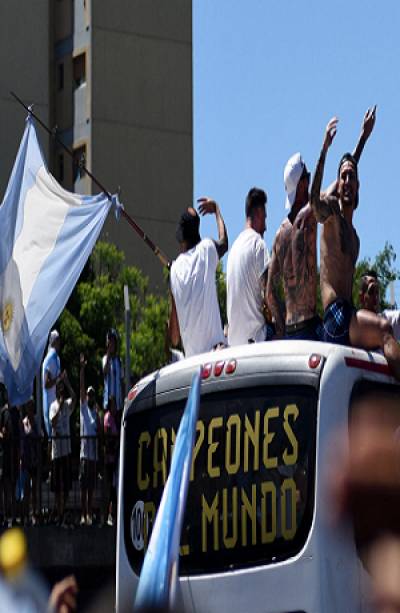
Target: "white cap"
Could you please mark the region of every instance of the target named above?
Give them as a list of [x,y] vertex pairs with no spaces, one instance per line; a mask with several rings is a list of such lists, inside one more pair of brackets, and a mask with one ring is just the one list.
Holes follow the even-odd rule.
[[300,153],[296,153],[289,159],[285,167],[284,172],[284,179],[285,187],[287,195],[285,203],[285,207],[288,211],[294,203],[298,184],[303,172],[305,165]]

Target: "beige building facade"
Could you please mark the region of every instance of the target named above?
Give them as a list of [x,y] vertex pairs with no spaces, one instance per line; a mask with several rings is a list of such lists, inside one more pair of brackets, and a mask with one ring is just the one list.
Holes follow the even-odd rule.
[[[192,66],[192,1],[187,0],[37,0],[25,4],[32,19],[18,20],[22,6],[7,2],[7,10],[1,2],[0,13],[2,28],[10,36],[0,37],[2,71],[0,107],[4,136],[0,144],[3,163],[0,172],[0,187],[3,193],[23,128],[24,113],[8,94],[13,89],[27,102],[35,102],[35,111],[51,126],[57,126],[59,136],[74,153],[73,160],[41,132],[41,141],[48,156],[50,167],[55,176],[66,188],[82,193],[95,193],[100,190],[80,170],[79,161],[84,160],[85,164],[112,193],[121,187],[121,199],[127,211],[170,258],[176,256],[175,226],[181,210],[193,200]],[[127,263],[140,267],[150,278],[153,287],[162,283],[162,270],[158,260],[123,219],[118,224],[110,214],[102,235],[125,251]]]

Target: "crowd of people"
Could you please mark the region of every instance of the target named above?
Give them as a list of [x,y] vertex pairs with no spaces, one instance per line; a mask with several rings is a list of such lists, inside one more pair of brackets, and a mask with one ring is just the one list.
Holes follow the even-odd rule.
[[[86,360],[84,354],[80,355],[80,379],[79,398],[71,385],[67,371],[61,368],[60,353],[61,338],[56,329],[50,333],[48,349],[42,365],[42,412],[36,413],[36,406],[33,398],[21,406],[9,406],[5,386],[1,387],[0,408],[0,526],[10,526],[20,522],[26,525],[34,525],[40,522],[49,521],[63,527],[69,527],[77,524],[91,526],[94,520],[93,499],[96,488],[100,491],[100,509],[96,509],[96,519],[110,526],[114,525],[116,512],[118,468],[119,436],[123,400],[121,363],[118,353],[118,338],[115,329],[109,329],[106,340],[106,351],[101,364],[104,388],[103,403],[98,404],[94,387],[86,382]],[[79,522],[75,521],[67,511],[69,497],[75,477],[79,480],[81,516]],[[46,497],[54,501],[53,508],[47,510],[44,517],[44,503],[40,504],[42,483],[46,483],[52,494]],[[71,418],[74,413],[79,399],[79,437],[75,436],[71,425]],[[78,475],[74,469],[78,462],[74,455],[74,441],[79,438],[79,464]]]
[[[218,241],[200,237],[200,217],[196,210],[190,206],[181,216],[176,235],[182,252],[171,265],[170,284],[172,306],[168,328],[172,347],[181,347],[186,357],[226,346],[279,339],[317,340],[383,352],[396,378],[400,380],[400,348],[397,342],[399,332],[397,311],[378,312],[378,302],[360,300],[363,308],[356,310],[353,304],[353,278],[360,247],[359,237],[353,224],[353,214],[359,203],[358,164],[365,145],[375,126],[376,106],[366,112],[362,124],[361,134],[353,153],[346,153],[339,162],[337,177],[326,190],[321,191],[326,156],[336,134],[338,118],[331,119],[327,125],[320,154],[310,188],[311,175],[299,152],[293,155],[287,163],[284,172],[287,216],[277,231],[270,257],[263,238],[266,229],[267,195],[264,190],[254,187],[248,192],[245,203],[245,228],[232,245],[227,257],[227,330],[223,331],[217,298],[216,271],[219,260],[228,250],[228,235],[219,205],[209,197],[199,199],[199,215],[214,214],[217,222]],[[320,282],[323,310],[322,319],[317,312],[317,224],[322,226],[320,238]],[[360,289],[362,296],[376,290],[379,282],[375,272],[370,270]]]

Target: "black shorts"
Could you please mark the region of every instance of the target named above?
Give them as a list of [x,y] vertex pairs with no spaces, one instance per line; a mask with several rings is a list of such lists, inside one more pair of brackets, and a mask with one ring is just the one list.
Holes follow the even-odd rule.
[[79,479],[80,483],[82,489],[87,489],[91,490],[95,488],[96,482],[96,461],[83,458],[81,458],[80,463]]
[[52,460],[51,473],[51,491],[58,493],[62,491],[66,494],[69,492],[72,486],[72,481],[71,466],[70,455],[66,455]]
[[285,339],[290,340],[310,340],[321,341],[323,337],[323,328],[321,318],[315,315],[313,318],[299,322],[299,323],[290,325],[285,327]]

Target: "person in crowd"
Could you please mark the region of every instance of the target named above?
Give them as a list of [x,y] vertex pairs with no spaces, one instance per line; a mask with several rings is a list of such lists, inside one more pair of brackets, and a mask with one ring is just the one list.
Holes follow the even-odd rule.
[[380,284],[376,270],[367,270],[361,278],[359,296],[360,304],[362,308],[377,314],[385,318],[389,322],[392,327],[394,336],[397,342],[400,340],[400,310],[396,309],[388,309],[380,310]]
[[266,228],[266,214],[267,194],[261,189],[254,187],[248,192],[245,203],[245,211],[246,219],[245,228],[239,235],[233,244],[228,255],[227,266],[227,306],[228,328],[228,345],[234,345],[245,344],[249,342],[258,342],[271,339],[275,333],[270,322],[266,322],[266,289],[269,254],[263,238]]
[[358,167],[355,158],[350,154],[345,154],[340,161],[338,171],[337,195],[321,196],[321,186],[326,156],[328,150],[336,134],[338,120],[334,118],[329,121],[326,129],[322,147],[311,189],[311,206],[318,222],[322,224],[321,243],[320,272],[321,294],[324,311],[323,328],[323,337],[325,341],[338,344],[358,346],[367,349],[381,348],[396,377],[400,379],[400,348],[394,338],[392,329],[388,321],[365,309],[355,310],[352,303],[352,291],[354,271],[359,252],[359,239],[353,224],[353,214],[358,205],[359,193]]
[[9,518],[8,525],[16,525],[16,487],[20,472],[21,448],[21,430],[22,426],[20,413],[17,406],[10,406],[7,402],[3,407],[0,413],[0,435],[3,445],[3,478],[5,498],[5,516]]
[[106,408],[110,396],[114,396],[116,403],[116,407],[118,412],[122,410],[123,406],[122,380],[123,376],[120,358],[118,354],[118,336],[116,330],[112,328],[107,332],[106,339],[106,353],[102,359],[102,366],[104,381],[103,408]]
[[36,524],[38,516],[37,499],[38,477],[39,456],[41,449],[41,437],[35,419],[35,404],[33,398],[30,398],[23,408],[25,414],[22,420],[22,435],[21,458],[21,473],[23,476],[23,507],[22,512],[25,525]]
[[[310,175],[300,153],[296,153],[287,162],[284,172],[284,179],[286,194],[285,208],[290,212],[279,228],[274,241],[268,279],[268,301],[276,326],[278,336],[293,339],[322,340],[322,323],[317,313],[317,223],[312,209],[309,203],[309,191]],[[375,121],[375,108],[370,108],[364,115],[360,137],[352,154],[358,163],[365,145],[373,129]],[[325,193],[326,196],[336,191],[336,180]],[[285,305],[280,304],[280,285],[282,281]]]
[[52,447],[51,452],[52,465],[51,474],[51,488],[55,493],[58,518],[58,523],[63,527],[67,527],[65,516],[65,510],[70,489],[72,484],[71,467],[71,448],[70,425],[70,418],[75,408],[76,400],[76,396],[70,384],[66,371],[63,371],[56,383],[56,400],[51,404],[49,414],[51,426]]
[[81,505],[81,525],[86,525],[91,526],[93,522],[92,502],[93,498],[93,494],[96,482],[96,474],[98,458],[98,451],[97,438],[99,434],[99,418],[97,410],[95,391],[91,385],[85,390],[85,369],[86,363],[84,355],[81,353],[80,360],[80,435],[81,439],[80,444],[80,469]]
[[224,338],[217,296],[216,281],[216,271],[218,263],[228,249],[228,237],[224,221],[218,205],[215,201],[209,198],[199,198],[199,211],[202,216],[209,214],[215,215],[218,229],[218,241],[207,238],[201,239],[199,231],[200,219],[195,209],[190,207],[181,215],[176,234],[182,252],[172,264],[170,273],[171,309],[168,331],[172,347],[178,346],[181,339],[184,352],[186,357],[209,351],[224,345]]
[[103,424],[105,451],[104,459],[105,465],[105,483],[104,488],[106,501],[106,507],[107,523],[110,527],[114,525],[117,501],[117,473],[119,446],[119,431],[116,410],[115,398],[111,396],[108,402],[107,409],[104,416],[104,426]]
[[43,408],[43,417],[46,433],[49,438],[51,435],[51,425],[49,415],[50,406],[56,398],[56,382],[61,371],[59,354],[60,348],[60,336],[57,330],[53,329],[51,332],[49,338],[48,350],[43,362],[42,369],[42,386]]

